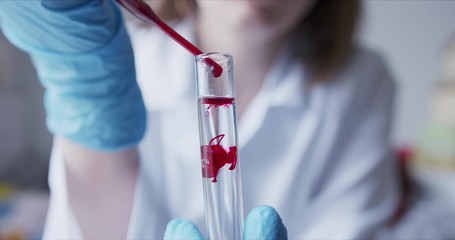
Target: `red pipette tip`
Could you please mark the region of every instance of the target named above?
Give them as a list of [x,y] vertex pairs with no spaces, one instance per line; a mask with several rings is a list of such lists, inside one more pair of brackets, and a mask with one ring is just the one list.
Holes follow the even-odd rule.
[[[169,36],[195,56],[202,54],[202,51],[200,50],[191,43],[184,38],[165,23],[154,13],[150,6],[141,0],[116,0],[118,3],[135,16],[144,21],[156,24],[163,31]],[[212,67],[212,73],[215,78],[220,77],[223,71],[221,66],[213,60],[208,58],[204,61]]]
[[217,78],[222,75],[223,69],[223,68],[213,60],[210,58],[205,59],[205,61],[207,64],[211,66],[211,70],[213,74],[214,77]]

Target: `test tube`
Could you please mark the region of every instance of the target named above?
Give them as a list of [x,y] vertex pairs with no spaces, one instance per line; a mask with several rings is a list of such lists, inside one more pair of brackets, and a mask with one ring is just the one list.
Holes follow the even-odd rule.
[[[195,63],[198,101],[199,127],[200,133],[202,178],[203,186],[206,227],[206,239],[241,239],[243,224],[243,206],[240,167],[238,155],[235,94],[234,89],[233,66],[232,56],[228,54],[214,53],[209,53],[196,56]],[[211,59],[221,66],[223,70],[220,76],[214,77],[213,68],[207,63],[207,59]]]

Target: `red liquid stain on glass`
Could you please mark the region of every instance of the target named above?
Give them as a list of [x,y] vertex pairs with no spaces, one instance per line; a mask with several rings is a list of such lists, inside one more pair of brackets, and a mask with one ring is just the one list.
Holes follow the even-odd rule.
[[206,97],[201,99],[202,104],[210,105],[208,106],[208,110],[209,109],[213,107],[221,107],[219,106],[227,107],[231,107],[234,102],[234,98],[215,97]]
[[[201,147],[201,157],[203,161],[202,164],[202,174],[204,178],[213,178],[211,182],[217,182],[217,176],[219,171],[223,166],[227,164],[231,164],[228,170],[234,170],[237,162],[237,146],[232,146],[227,150],[221,146],[220,142],[221,142],[225,135],[221,134],[210,140],[209,145],[205,145]],[[215,140],[217,143],[214,144]]]
[[[202,54],[204,53],[196,47],[191,43],[184,38],[160,19],[153,11],[148,4],[147,4],[142,0],[116,0],[119,4],[129,11],[134,15],[140,19],[147,22],[155,24],[169,36],[195,56]],[[213,60],[209,58],[204,59],[205,63],[210,66],[214,77],[220,77],[223,71],[222,67]]]

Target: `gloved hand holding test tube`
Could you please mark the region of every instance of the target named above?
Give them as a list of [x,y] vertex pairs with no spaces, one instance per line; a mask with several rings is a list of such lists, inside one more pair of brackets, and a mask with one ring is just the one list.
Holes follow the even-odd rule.
[[[399,202],[400,193],[391,140],[396,92],[394,79],[381,53],[364,45],[355,38],[360,21],[362,1],[264,1],[254,0],[232,1],[190,0],[0,0],[0,29],[11,43],[30,55],[39,79],[45,90],[44,100],[47,127],[54,137],[49,167],[50,202],[43,239],[160,239],[164,236],[173,239],[286,239],[288,232],[291,239],[371,239],[386,226]],[[122,17],[121,5],[143,21]],[[242,120],[237,137],[235,111]],[[27,71],[13,62],[13,72]],[[233,82],[232,56],[235,62],[235,87]],[[274,207],[279,211],[288,227],[287,231]],[[198,95],[194,90],[195,71]],[[160,17],[172,23],[172,29]],[[189,220],[171,220],[179,216]],[[197,44],[206,54],[189,42]],[[241,217],[252,209],[246,218]]]
[[[206,217],[207,237],[211,239],[241,239],[243,224],[243,205],[240,172],[240,167],[237,161],[237,141],[236,118],[232,56],[215,53],[204,54],[194,46],[169,27],[156,16],[147,4],[139,0],[118,0],[118,2],[136,16],[145,21],[154,23],[180,44],[197,57],[195,63],[197,83],[199,114],[199,121],[201,148],[201,158],[204,198]],[[230,164],[229,171],[223,166]],[[221,179],[217,180],[219,174]]]
[[[2,28],[9,40],[32,56],[41,82],[46,88],[46,107],[48,114],[48,127],[54,134],[64,136],[90,148],[102,151],[120,150],[137,144],[143,136],[145,127],[145,109],[139,89],[135,81],[134,63],[130,43],[120,17],[111,17],[120,15],[117,8],[110,0],[102,1],[45,1],[20,2],[10,1],[3,3],[0,13]],[[202,75],[198,76],[198,82],[210,82],[209,89],[199,88],[199,100],[201,139],[202,173],[205,191],[205,200],[209,238],[218,239],[238,239],[242,238],[243,216],[239,164],[237,160],[237,141],[235,121],[235,100],[233,91],[232,60],[229,55],[213,54],[205,55],[176,33],[156,17],[151,9],[140,0],[118,0],[121,4],[129,9],[140,9],[139,13],[153,14],[152,22],[156,23],[176,40],[186,46],[196,56],[196,65]],[[277,213],[269,207],[260,207],[250,213],[259,213],[260,217],[247,220],[243,231],[245,237],[270,239],[274,236],[285,236],[286,231]],[[166,234],[171,235],[176,224],[171,222]],[[60,11],[60,9],[72,9],[72,11]],[[30,27],[36,25],[41,27]]]
[[[240,172],[240,168],[238,164],[236,118],[232,56],[215,53],[204,54],[198,49],[157,17],[150,7],[141,0],[117,0],[120,4],[137,17],[145,21],[156,25],[194,55],[196,59],[195,67],[196,71],[199,114],[199,120],[201,151],[201,160],[205,209],[207,233],[208,239],[241,239],[243,224],[243,205]],[[224,168],[226,164],[230,164],[229,171]],[[219,174],[221,179],[217,180]]]

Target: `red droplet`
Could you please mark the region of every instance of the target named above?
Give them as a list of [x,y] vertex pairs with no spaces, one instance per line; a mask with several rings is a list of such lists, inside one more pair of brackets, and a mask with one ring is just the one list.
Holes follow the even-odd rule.
[[234,170],[237,162],[237,147],[235,146],[231,146],[230,148],[229,146],[228,159],[228,163],[231,164],[229,170]]

